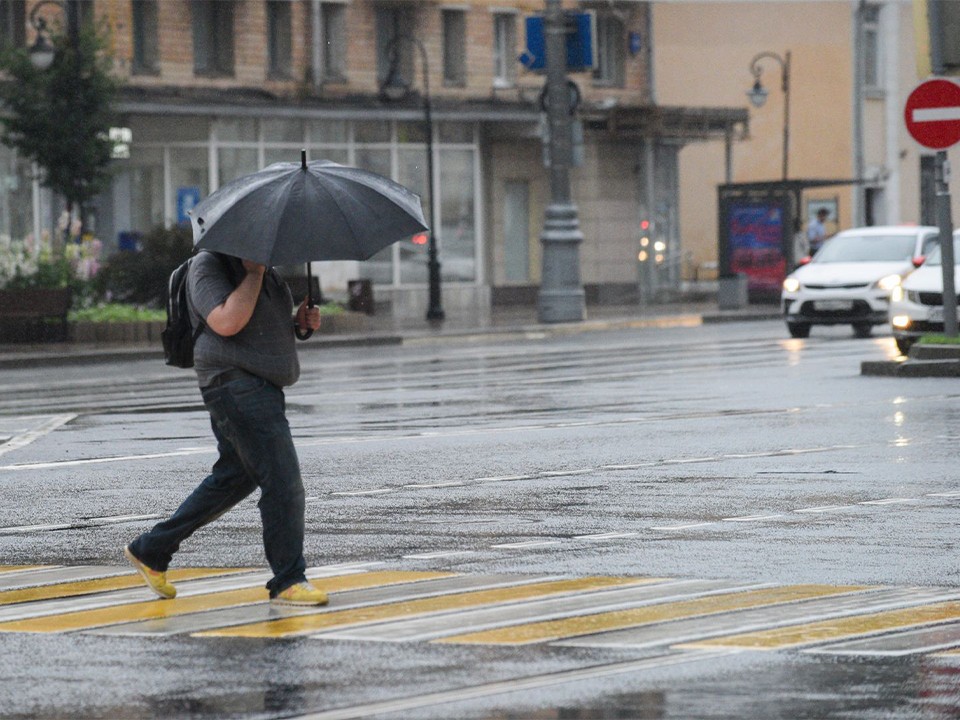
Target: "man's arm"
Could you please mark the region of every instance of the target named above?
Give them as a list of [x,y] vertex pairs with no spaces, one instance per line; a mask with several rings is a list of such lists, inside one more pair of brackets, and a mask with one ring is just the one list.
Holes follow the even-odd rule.
[[220,336],[228,337],[237,334],[246,326],[253,314],[260,292],[265,271],[265,266],[243,259],[243,266],[246,271],[245,277],[223,303],[212,310],[208,315],[205,321],[207,326]]

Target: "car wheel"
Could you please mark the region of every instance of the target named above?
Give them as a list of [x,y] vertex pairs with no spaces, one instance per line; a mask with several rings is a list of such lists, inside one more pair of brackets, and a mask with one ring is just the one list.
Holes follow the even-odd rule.
[[855,337],[860,338],[867,338],[871,336],[873,328],[872,324],[868,323],[856,323],[852,325]]
[[792,338],[805,338],[809,337],[811,327],[809,323],[787,323],[787,328]]
[[895,339],[896,345],[901,354],[905,356],[908,355],[910,349],[914,343],[914,339],[907,337],[896,337]]

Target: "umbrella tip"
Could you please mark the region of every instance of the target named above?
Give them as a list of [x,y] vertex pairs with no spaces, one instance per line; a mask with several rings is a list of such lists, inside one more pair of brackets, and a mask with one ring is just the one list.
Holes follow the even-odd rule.
[[302,169],[307,169],[306,151],[307,150],[303,149],[301,151],[301,157]]

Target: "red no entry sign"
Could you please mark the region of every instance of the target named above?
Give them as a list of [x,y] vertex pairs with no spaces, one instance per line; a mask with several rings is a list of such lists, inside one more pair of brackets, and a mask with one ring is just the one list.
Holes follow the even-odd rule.
[[927,148],[942,150],[960,142],[960,85],[952,81],[938,78],[925,81],[916,87],[907,98],[905,109],[905,121],[907,130],[916,141]]

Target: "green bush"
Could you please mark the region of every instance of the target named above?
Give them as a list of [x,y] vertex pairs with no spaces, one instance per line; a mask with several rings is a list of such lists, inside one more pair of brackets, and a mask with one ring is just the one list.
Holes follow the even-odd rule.
[[169,274],[193,253],[192,233],[189,226],[177,226],[172,228],[157,227],[142,237],[139,252],[121,251],[111,256],[96,277],[96,291],[99,297],[110,302],[160,308],[165,307]]
[[71,311],[68,316],[69,322],[95,322],[99,323],[122,322],[143,322],[162,321],[166,319],[166,311],[161,309],[150,309],[128,304],[110,303]]
[[945,335],[935,334],[926,334],[921,337],[919,342],[923,344],[950,345],[956,345],[960,344],[960,337],[949,337]]

